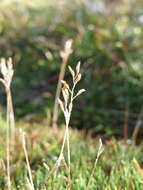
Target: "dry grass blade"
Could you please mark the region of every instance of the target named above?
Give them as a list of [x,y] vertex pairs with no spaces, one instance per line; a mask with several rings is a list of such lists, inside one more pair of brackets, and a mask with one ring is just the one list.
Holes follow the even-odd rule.
[[142,118],[143,112],[143,108],[141,108],[141,110],[139,114],[138,119],[134,128],[133,134],[132,137],[132,142],[135,146],[136,142],[137,136],[141,126],[142,126]]
[[136,167],[136,169],[140,175],[143,175],[143,170],[136,159],[137,158],[133,158],[133,161]]
[[94,163],[93,170],[92,168],[91,174],[89,178],[89,179],[86,190],[89,190],[89,187],[93,178],[94,172],[96,168],[97,164],[98,161],[101,154],[102,154],[103,150],[102,140],[100,138],[99,140],[99,145],[96,159]]
[[13,77],[14,72],[13,67],[12,59],[10,57],[7,61],[3,58],[2,58],[0,63],[0,67],[1,73],[3,77],[4,78],[0,78],[0,83],[1,81],[4,86],[6,91],[7,101],[8,106],[9,118],[10,121],[9,121],[11,132],[12,139],[14,142],[15,134],[15,126],[14,115],[13,106],[11,92],[11,88],[10,90],[11,84]]
[[31,169],[30,166],[27,152],[26,147],[25,134],[22,130],[21,128],[20,131],[22,142],[23,147],[26,160],[27,167],[29,176],[29,180],[27,181],[30,181],[31,189],[34,190],[34,186],[33,182]]
[[4,161],[2,159],[0,160],[1,166],[1,174],[4,180],[5,180],[6,174],[6,169]]
[[53,128],[56,128],[57,126],[58,110],[58,100],[60,96],[61,90],[61,85],[62,87],[61,81],[63,80],[65,73],[65,71],[67,63],[69,57],[72,52],[72,40],[70,39],[71,40],[67,40],[64,47],[64,50],[60,52],[61,57],[62,59],[62,63],[59,77],[56,93],[54,106],[53,119]]
[[9,143],[9,128],[11,128],[12,140],[14,142],[15,133],[14,116],[12,101],[11,92],[10,88],[14,72],[13,68],[12,59],[10,58],[6,61],[3,57],[0,62],[0,70],[3,77],[4,78],[0,78],[0,82],[4,85],[6,93],[7,99],[7,114],[6,131],[6,151],[7,169],[7,185],[9,190],[11,189],[10,172],[10,159],[9,148],[10,150]]

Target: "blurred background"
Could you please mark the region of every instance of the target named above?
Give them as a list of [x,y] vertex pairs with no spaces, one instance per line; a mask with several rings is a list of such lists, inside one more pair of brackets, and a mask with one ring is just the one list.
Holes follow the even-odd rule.
[[[22,119],[29,122],[47,122],[52,116],[57,83],[62,61],[60,57],[60,51],[63,49],[64,43],[67,39],[73,39],[73,51],[67,63],[74,68],[80,59],[83,75],[80,87],[86,89],[86,93],[76,100],[71,122],[71,126],[78,129],[91,130],[95,136],[99,133],[108,137],[113,135],[117,137],[130,137],[133,133],[137,125],[138,120],[142,118],[143,84],[143,1],[137,0],[71,0],[48,0],[32,0],[28,1],[20,0],[0,0],[0,57],[12,57],[14,61],[15,73],[12,88],[16,119]],[[0,102],[2,110],[5,106],[5,94],[2,84],[0,88],[1,98]],[[61,112],[59,118],[59,123],[64,122],[63,117]],[[68,71],[66,71],[65,79],[70,80]],[[140,134],[143,133],[140,127]]]

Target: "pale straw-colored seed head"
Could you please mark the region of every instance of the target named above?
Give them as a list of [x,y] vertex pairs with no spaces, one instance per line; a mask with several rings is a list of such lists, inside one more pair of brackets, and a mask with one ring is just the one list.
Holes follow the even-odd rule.
[[10,87],[10,86],[12,79],[14,71],[13,68],[12,60],[10,57],[7,61],[6,63],[6,61],[3,57],[0,61],[0,69],[2,76],[3,74],[3,79],[0,79],[0,80],[4,85],[6,88],[7,89],[11,88]]
[[63,103],[60,98],[58,98],[58,102],[60,106],[62,111],[64,112],[64,107]]
[[75,84],[77,84],[81,79],[81,73],[79,73],[76,78],[75,80]]
[[69,98],[69,93],[67,89],[62,88],[62,92],[64,99],[65,103],[67,103]]
[[80,89],[77,94],[76,96],[78,96],[85,92],[87,90],[83,89]]
[[78,75],[80,71],[80,63],[81,65],[80,60],[77,64],[76,69],[76,74]]
[[72,41],[73,43],[72,39],[70,39],[66,41],[65,46],[65,50],[70,50],[72,46]]
[[71,40],[67,40],[65,43],[64,50],[60,52],[60,55],[63,60],[67,61],[67,60],[69,56],[72,52],[72,40],[70,39]]
[[7,61],[7,65],[9,70],[12,70],[13,69],[12,58],[10,56]]
[[69,89],[69,85],[68,84],[65,80],[61,80],[62,85],[63,83],[63,88],[65,89]]
[[73,69],[69,66],[68,67],[68,68],[71,74],[73,79],[75,78],[75,73]]
[[3,57],[0,62],[0,69],[3,76],[3,77],[7,75],[7,70],[6,61]]
[[12,78],[14,71],[13,69],[12,58],[10,57],[7,62],[7,65],[8,71]]
[[99,148],[98,152],[99,150],[99,155],[102,154],[103,150],[104,150],[103,147],[102,141],[100,137],[99,142]]
[[63,60],[66,56],[66,53],[64,51],[60,51],[60,55]]

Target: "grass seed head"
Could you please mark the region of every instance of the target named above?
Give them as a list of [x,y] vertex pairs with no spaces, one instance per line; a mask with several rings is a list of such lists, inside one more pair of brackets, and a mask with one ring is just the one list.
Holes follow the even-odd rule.
[[65,102],[66,103],[67,103],[69,98],[69,94],[68,89],[66,89],[62,88],[62,92]]
[[76,74],[78,75],[80,71],[80,60],[77,64],[76,69]]
[[72,39],[70,39],[66,41],[65,46],[65,50],[71,50],[72,44]]
[[60,98],[58,98],[58,102],[60,106],[62,111],[64,112],[64,107],[63,103]]
[[75,73],[73,69],[69,66],[68,67],[68,68],[71,74],[73,79],[75,78]]
[[6,63],[6,61],[3,57],[0,62],[0,70],[3,77],[3,79],[1,79],[1,81],[4,85],[6,88],[7,89],[11,88],[10,87],[10,86],[14,72],[13,67],[12,60],[10,57],[7,61]]
[[69,86],[66,81],[62,80],[61,81],[62,85],[63,83],[63,88],[65,89],[69,89]]
[[85,89],[80,89],[77,94],[76,97],[80,95],[86,91]]
[[69,56],[72,52],[72,40],[70,39],[66,41],[64,48],[64,50],[60,52],[60,55],[63,60],[67,61],[67,60]]
[[79,73],[76,78],[75,80],[75,84],[77,84],[81,79],[81,73]]

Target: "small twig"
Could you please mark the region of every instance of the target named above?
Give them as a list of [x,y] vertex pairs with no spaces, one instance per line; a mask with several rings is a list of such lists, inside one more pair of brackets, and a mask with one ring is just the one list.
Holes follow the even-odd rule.
[[67,63],[69,57],[72,52],[71,45],[72,47],[72,40],[67,40],[69,41],[66,41],[64,49],[64,51],[61,51],[60,56],[61,54],[62,62],[59,78],[56,92],[54,107],[53,118],[53,128],[56,128],[57,126],[58,110],[58,98],[60,97],[61,89],[61,80],[63,80],[65,73],[65,71]]
[[27,166],[29,177],[30,182],[32,190],[34,190],[34,186],[32,176],[32,174],[29,162],[28,157],[27,151],[26,148],[25,134],[22,130],[21,128],[20,130],[22,141],[22,143],[23,147],[26,160]]
[[124,141],[126,144],[128,137],[128,127],[129,113],[129,108],[128,101],[127,101],[125,109],[124,123]]
[[103,151],[102,141],[103,140],[99,139],[99,146],[96,159],[95,160],[93,168],[91,172],[91,174],[89,178],[88,184],[87,185],[86,190],[89,190],[89,187],[93,178],[94,173],[97,165],[97,161],[98,163],[99,158]]
[[142,123],[143,107],[142,109],[141,107],[141,110],[139,114],[138,119],[135,126],[132,137],[132,142],[135,143],[136,143],[136,138],[137,136]]

